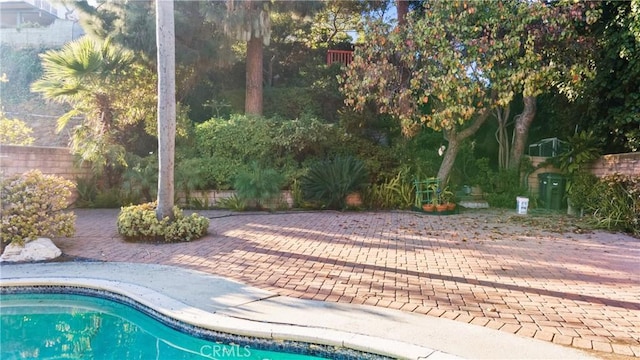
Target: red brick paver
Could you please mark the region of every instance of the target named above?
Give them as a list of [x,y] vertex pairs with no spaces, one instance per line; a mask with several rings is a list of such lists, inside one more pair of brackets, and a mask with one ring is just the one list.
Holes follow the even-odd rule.
[[440,217],[408,212],[378,212],[357,213],[311,212],[276,214],[237,214],[223,217],[224,212],[206,211],[200,213],[211,218],[210,236],[190,243],[154,245],[123,242],[116,233],[115,220],[119,210],[78,210],[77,232],[74,238],[53,239],[65,254],[107,261],[150,263],[180,266],[219,275],[280,294],[300,298],[379,306],[456,320],[568,346],[622,355],[640,356],[640,240],[625,235],[596,232],[591,234],[554,233],[508,221],[510,215],[491,211]]

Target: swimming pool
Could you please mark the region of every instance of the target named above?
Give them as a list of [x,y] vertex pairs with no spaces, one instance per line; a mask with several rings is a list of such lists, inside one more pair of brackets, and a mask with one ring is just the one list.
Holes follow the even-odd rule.
[[98,297],[92,296],[91,291],[77,289],[72,293],[39,293],[23,288],[4,291],[0,298],[0,359],[55,359],[59,358],[82,359],[275,359],[307,360],[329,358],[345,359],[368,358],[381,358],[375,355],[362,353],[356,354],[352,350],[285,341],[275,341],[219,333],[182,324],[161,321],[154,317],[152,309],[138,309],[117,296],[104,293]]

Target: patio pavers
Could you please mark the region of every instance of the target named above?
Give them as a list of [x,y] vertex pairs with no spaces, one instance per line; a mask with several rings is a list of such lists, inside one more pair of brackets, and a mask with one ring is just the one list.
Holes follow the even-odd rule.
[[231,213],[219,211],[200,211],[211,219],[210,235],[194,242],[162,245],[129,243],[122,240],[116,232],[117,209],[79,210],[75,237],[53,240],[65,254],[104,261],[149,263],[179,266],[222,276],[283,295],[306,299],[377,306],[450,319],[595,352],[640,357],[640,240],[626,235],[603,232],[585,233],[557,233],[507,220],[516,213],[481,210],[450,216],[432,216],[411,212],[299,212],[268,214]]

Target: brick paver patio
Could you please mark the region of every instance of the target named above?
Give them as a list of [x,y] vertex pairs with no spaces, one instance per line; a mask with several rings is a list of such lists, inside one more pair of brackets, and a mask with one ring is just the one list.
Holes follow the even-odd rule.
[[602,232],[579,234],[570,232],[559,234],[509,220],[513,212],[480,211],[450,216],[431,216],[409,212],[311,212],[268,214],[233,214],[217,211],[202,211],[203,215],[211,217],[210,235],[196,242],[163,245],[126,243],[117,235],[115,223],[118,210],[75,210],[78,216],[76,237],[53,240],[65,254],[105,261],[150,263],[179,266],[219,275],[280,294],[300,298],[379,306],[456,320],[555,343],[603,353],[640,357],[640,240],[625,235]]

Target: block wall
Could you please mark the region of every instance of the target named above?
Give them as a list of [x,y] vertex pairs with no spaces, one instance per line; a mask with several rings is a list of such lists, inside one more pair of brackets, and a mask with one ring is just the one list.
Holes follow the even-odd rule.
[[635,152],[633,153],[604,155],[594,162],[591,168],[591,172],[596,176],[601,177],[615,173],[632,176],[640,176],[640,152]]
[[45,174],[56,175],[75,182],[75,178],[85,176],[90,174],[90,169],[87,163],[79,168],[74,166],[75,157],[70,152],[69,148],[59,147],[20,146],[10,145],[0,145],[0,175],[2,178],[26,172],[33,169],[38,169]]

